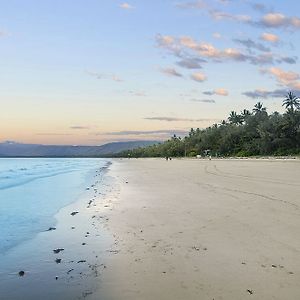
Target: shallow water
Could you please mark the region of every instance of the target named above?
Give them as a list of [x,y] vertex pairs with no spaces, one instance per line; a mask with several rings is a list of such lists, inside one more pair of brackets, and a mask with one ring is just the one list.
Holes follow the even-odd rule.
[[[2,183],[0,190],[0,224],[1,228],[0,245],[0,299],[13,300],[42,299],[46,300],[59,299],[69,300],[82,299],[95,292],[99,284],[99,278],[104,270],[106,256],[110,254],[108,250],[114,242],[111,236],[104,228],[105,218],[103,196],[111,192],[114,180],[108,176],[106,171],[109,167],[111,161],[103,159],[1,159],[0,175],[11,184]],[[56,255],[53,250],[61,247],[65,249]],[[19,276],[18,271],[25,271],[25,276]],[[55,230],[48,231],[48,227],[55,227]],[[79,212],[72,217],[74,211]]]
[[0,226],[1,230],[0,241],[0,254],[6,252],[10,249],[29,239],[33,238],[38,232],[45,231],[50,227],[55,225],[54,215],[63,207],[77,200],[84,189],[91,171],[106,166],[109,161],[102,159],[90,159],[38,158],[20,159],[0,159]]

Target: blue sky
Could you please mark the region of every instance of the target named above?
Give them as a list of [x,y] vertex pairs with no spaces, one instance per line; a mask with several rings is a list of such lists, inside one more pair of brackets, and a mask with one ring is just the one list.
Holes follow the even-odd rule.
[[60,1],[28,1],[0,1],[0,53],[2,58],[0,75],[1,123],[0,140],[52,144],[102,144],[110,141],[148,139],[165,139],[173,133],[183,134],[192,127],[203,128],[226,118],[231,110],[251,109],[257,101],[262,101],[270,112],[277,110],[282,112],[281,102],[288,89],[300,93],[300,69],[297,54],[300,47],[300,4],[296,1],[252,1],[248,0],[172,1],[134,1],[126,2],[110,0]]

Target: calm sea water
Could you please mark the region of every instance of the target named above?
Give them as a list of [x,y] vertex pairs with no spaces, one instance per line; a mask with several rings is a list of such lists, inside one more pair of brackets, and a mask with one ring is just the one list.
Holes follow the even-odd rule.
[[54,215],[63,207],[77,200],[85,190],[89,177],[95,169],[104,168],[109,164],[109,161],[104,159],[80,159],[74,158],[70,159],[50,158],[32,158],[26,159],[2,158],[0,161],[0,226],[1,230],[0,239],[0,254],[3,253],[29,239],[33,238],[37,233],[47,230],[49,227],[54,226],[56,221]]

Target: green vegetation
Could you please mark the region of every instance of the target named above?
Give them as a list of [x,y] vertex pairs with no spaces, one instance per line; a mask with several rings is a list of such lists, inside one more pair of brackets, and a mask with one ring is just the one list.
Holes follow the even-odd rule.
[[256,104],[251,112],[245,108],[240,114],[232,110],[226,122],[224,119],[220,124],[215,124],[205,129],[191,129],[187,136],[183,138],[175,136],[165,142],[142,148],[122,152],[117,156],[126,157],[164,157],[168,156],[175,157],[203,155],[209,153],[214,156],[245,156],[268,155],[285,155],[300,154],[300,99],[291,92],[289,92],[283,101],[283,105],[287,110],[282,114],[275,112],[269,115],[266,109],[260,101]]

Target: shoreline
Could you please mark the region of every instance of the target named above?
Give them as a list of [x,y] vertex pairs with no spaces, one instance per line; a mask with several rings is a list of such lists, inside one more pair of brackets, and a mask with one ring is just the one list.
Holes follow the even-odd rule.
[[[34,158],[41,159],[45,158],[62,159],[114,159],[118,160],[119,159],[126,159],[129,157],[120,157],[112,155],[108,155],[106,156],[0,156],[0,159],[26,159],[26,158],[30,159]],[[273,159],[271,158],[278,159],[300,159],[300,155],[296,154],[293,154],[289,155],[277,156],[273,155],[267,156],[269,155],[255,156],[231,156],[217,157],[213,157],[216,159],[230,159],[234,158],[239,159]],[[180,156],[176,157],[173,158],[180,159],[197,159],[196,157]],[[138,158],[161,159],[165,157],[163,157],[136,157]],[[130,157],[131,159],[135,159],[135,157]],[[201,157],[204,158],[206,157]]]
[[[300,192],[298,160],[275,159],[173,159],[167,162],[162,157],[141,159],[113,159],[99,181],[99,169],[77,201],[64,207],[55,215],[57,219],[56,230],[42,232],[35,238],[15,248],[11,259],[16,259],[8,274],[8,278],[0,283],[0,290],[8,295],[7,300],[41,299],[50,300],[54,299],[127,300],[137,299],[186,300],[202,299],[229,300],[236,299],[293,300],[300,297],[300,241],[298,237],[300,225],[300,202],[297,196]],[[24,268],[25,277],[17,277],[17,272]],[[61,248],[65,249],[57,254],[52,251]],[[62,259],[58,264],[55,259]],[[2,268],[0,275],[5,275]]]
[[[43,299],[47,300],[58,299],[72,300],[77,299],[83,299],[90,295],[97,289],[98,281],[106,266],[105,259],[112,254],[108,251],[114,243],[114,239],[104,226],[107,221],[106,214],[107,207],[103,204],[104,195],[114,192],[112,187],[113,179],[108,174],[109,164],[103,172],[103,167],[95,169],[89,176],[87,181],[89,185],[78,195],[78,199],[60,209],[54,216],[56,223],[52,228],[38,233],[35,237],[15,246],[2,256],[0,275],[1,280],[0,285],[1,295],[5,300]],[[22,277],[17,274],[21,271],[26,272]],[[53,250],[62,250],[55,254]]]

